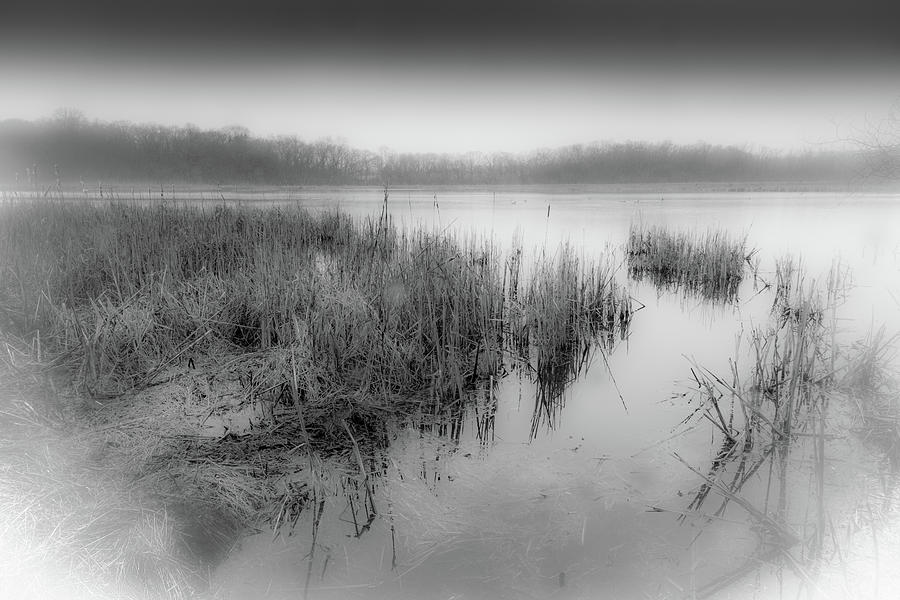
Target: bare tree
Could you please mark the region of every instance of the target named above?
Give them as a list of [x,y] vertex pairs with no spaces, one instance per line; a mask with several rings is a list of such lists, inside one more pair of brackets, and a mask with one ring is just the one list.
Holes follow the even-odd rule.
[[849,140],[860,148],[864,156],[864,171],[861,175],[865,180],[891,182],[900,181],[900,99],[896,99],[885,118],[878,122],[870,123],[866,130],[861,135]]

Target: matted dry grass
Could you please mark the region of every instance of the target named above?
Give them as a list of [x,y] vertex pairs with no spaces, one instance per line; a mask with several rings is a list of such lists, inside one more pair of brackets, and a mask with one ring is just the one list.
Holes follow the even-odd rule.
[[105,442],[59,411],[50,410],[46,405],[56,400],[52,391],[41,396],[24,386],[17,389],[3,388],[0,419],[0,589],[7,598],[154,598],[177,599],[193,597],[202,587],[202,561],[196,560],[185,532],[190,520],[187,515],[172,515],[143,489],[130,481],[124,467],[104,461],[99,454]]

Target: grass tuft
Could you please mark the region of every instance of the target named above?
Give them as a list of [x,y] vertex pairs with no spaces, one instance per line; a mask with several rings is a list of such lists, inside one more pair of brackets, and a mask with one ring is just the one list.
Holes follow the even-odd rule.
[[744,275],[745,264],[749,264],[752,254],[746,247],[746,239],[732,240],[723,231],[709,230],[704,233],[673,232],[662,226],[647,226],[632,223],[626,248],[630,276],[639,281],[646,277],[657,287],[665,289],[677,289],[710,300],[722,302],[734,302],[737,298],[738,290]]

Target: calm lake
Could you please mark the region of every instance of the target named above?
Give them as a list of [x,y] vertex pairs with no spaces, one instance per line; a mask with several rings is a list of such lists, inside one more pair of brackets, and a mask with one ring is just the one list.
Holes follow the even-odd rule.
[[[733,499],[720,511],[726,496],[714,489],[700,506],[692,504],[722,445],[714,423],[696,416],[691,392],[699,387],[691,371],[702,368],[730,380],[733,372],[748,373],[753,331],[771,318],[775,261],[789,254],[802,266],[808,283],[823,281],[836,260],[849,274],[846,296],[837,308],[835,337],[849,346],[884,325],[888,337],[900,330],[900,196],[840,193],[762,193],[642,194],[437,191],[393,189],[386,205],[396,224],[490,236],[503,248],[519,239],[525,255],[550,252],[567,241],[588,259],[611,252],[637,306],[627,336],[607,351],[594,353],[589,366],[566,390],[557,414],[535,423],[535,383],[510,372],[490,394],[497,406],[488,428],[476,413],[467,416],[459,433],[399,427],[369,486],[351,486],[336,474],[319,515],[311,508],[275,539],[269,531],[245,539],[213,576],[213,589],[226,598],[577,598],[767,597],[778,579],[761,564],[760,526],[752,511],[775,512],[772,469],[767,464],[746,480],[739,495],[752,509]],[[714,227],[746,240],[759,262],[756,277],[748,266],[736,303],[712,301],[674,289],[660,290],[648,281],[629,281],[624,249],[632,222],[700,233]],[[812,506],[821,499],[827,516],[838,529],[871,497],[887,470],[880,458],[868,455],[857,431],[827,437],[825,493],[815,493],[804,448],[796,452],[781,492],[787,521],[803,540],[809,535]],[[253,204],[296,204],[315,211],[337,207],[357,217],[380,216],[385,194],[376,188],[228,194],[225,200]],[[833,401],[833,414],[852,413],[852,402]]]

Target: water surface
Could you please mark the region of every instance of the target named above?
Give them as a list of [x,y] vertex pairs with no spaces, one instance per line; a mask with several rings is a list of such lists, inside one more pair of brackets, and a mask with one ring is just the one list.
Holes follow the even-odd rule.
[[[737,304],[715,303],[674,290],[659,290],[648,282],[628,282],[631,294],[643,308],[635,314],[628,337],[606,355],[595,353],[590,367],[568,390],[554,428],[542,425],[531,439],[535,383],[512,374],[496,388],[497,409],[491,434],[481,440],[472,415],[458,438],[399,426],[367,500],[364,492],[346,494],[347,482],[335,480],[313,538],[314,510],[306,510],[293,531],[249,537],[214,576],[215,586],[225,598],[496,598],[683,597],[713,595],[710,585],[729,573],[740,571],[759,546],[759,527],[734,503],[719,516],[712,515],[724,499],[714,493],[700,512],[687,509],[702,480],[688,465],[704,473],[719,449],[712,426],[684,421],[691,412],[692,364],[728,375],[732,357],[743,370],[751,330],[767,321],[774,298],[763,282],[772,281],[775,259],[788,254],[800,260],[810,280],[821,279],[837,259],[851,272],[853,287],[839,311],[841,337],[853,341],[883,322],[889,334],[900,330],[900,197],[893,195],[789,193],[630,194],[390,190],[386,204],[382,189],[247,193],[227,201],[297,205],[316,210],[338,207],[357,217],[378,216],[385,206],[397,224],[482,234],[505,246],[519,238],[527,253],[552,252],[561,241],[569,241],[589,257],[612,251],[620,262],[630,223],[661,224],[675,230],[724,229],[759,251],[759,280],[747,274]],[[841,452],[858,452],[859,444],[849,437],[830,445],[828,511],[839,522],[862,500],[853,494],[872,474]],[[791,473],[790,506],[801,507],[810,496],[808,475],[801,467]],[[752,502],[763,503],[769,483],[762,472],[742,490]],[[742,589],[740,579],[719,594]],[[769,584],[757,579],[755,592]]]

